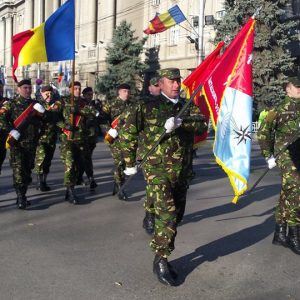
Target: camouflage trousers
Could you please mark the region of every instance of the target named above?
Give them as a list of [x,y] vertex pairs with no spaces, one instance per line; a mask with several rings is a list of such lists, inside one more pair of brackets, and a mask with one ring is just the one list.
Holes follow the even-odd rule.
[[278,165],[281,171],[282,179],[281,183],[282,183],[279,202],[276,207],[275,214],[276,222],[279,224],[286,223],[290,226],[300,225],[300,173],[295,166],[289,155],[288,151],[285,151],[280,157],[277,162]]
[[79,171],[78,178],[82,178],[82,177],[85,171],[86,174],[88,178],[93,177],[93,162],[92,158],[93,152],[96,146],[96,143],[94,143],[88,142],[86,145],[88,149],[86,152],[86,154],[83,158],[83,163],[84,164],[80,165]]
[[36,174],[40,175],[44,174],[48,174],[54,154],[56,146],[56,145],[55,141],[54,143],[42,143],[38,144],[36,151],[35,162],[35,168],[34,170]]
[[[174,244],[177,231],[177,226],[181,221],[184,214],[186,203],[186,197],[188,186],[186,181],[172,183],[166,172],[164,172],[162,167],[155,167],[155,176],[152,170],[146,167],[144,171],[147,181],[147,200],[153,201],[153,209],[150,210],[155,212],[155,223],[154,234],[150,244],[151,249],[157,254],[164,257],[168,257],[175,248]],[[162,169],[159,172],[158,169]]]
[[75,186],[79,173],[80,169],[83,168],[85,158],[89,153],[89,149],[87,148],[85,143],[80,142],[76,142],[65,140],[61,142],[60,148],[61,158],[63,162],[65,167],[64,176],[64,186]]
[[125,163],[120,146],[117,140],[110,147],[111,153],[114,163],[114,170],[113,174],[115,182],[119,184],[120,184],[124,183],[125,179],[125,173],[124,175],[125,165],[126,167]]
[[6,156],[6,150],[5,146],[7,135],[4,131],[0,130],[0,174],[1,172],[1,168]]
[[32,182],[31,171],[34,167],[34,162],[36,147],[23,147],[19,145],[14,145],[10,150],[10,165],[13,171],[13,184],[16,189],[22,189],[27,190],[28,185]]

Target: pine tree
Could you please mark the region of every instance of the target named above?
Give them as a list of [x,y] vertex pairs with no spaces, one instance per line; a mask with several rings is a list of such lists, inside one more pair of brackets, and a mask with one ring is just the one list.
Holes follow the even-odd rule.
[[108,99],[116,94],[116,87],[122,83],[128,83],[132,88],[132,93],[135,94],[140,89],[142,85],[143,73],[147,66],[142,62],[140,56],[143,50],[143,47],[146,41],[146,37],[140,40],[133,35],[135,31],[131,29],[131,24],[123,20],[118,27],[114,30],[112,40],[112,45],[107,48],[107,58],[106,56],[107,69],[106,74],[99,78],[96,88],[99,94],[104,94]]
[[225,0],[225,17],[216,25],[217,35],[217,40],[223,40],[228,43],[252,15],[261,7],[259,13],[256,17],[254,52],[253,61],[254,101],[259,110],[270,104],[275,105],[281,100],[284,95],[282,86],[286,81],[286,73],[295,67],[295,58],[291,57],[291,52],[288,47],[292,40],[297,40],[296,30],[298,24],[297,22],[287,18],[287,10],[292,1],[286,0],[273,1],[263,0]]

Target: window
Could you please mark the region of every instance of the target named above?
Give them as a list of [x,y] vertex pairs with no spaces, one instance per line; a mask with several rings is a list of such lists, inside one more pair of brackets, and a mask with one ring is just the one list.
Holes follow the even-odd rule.
[[159,34],[153,34],[151,37],[151,47],[156,47],[160,45],[160,38]]
[[300,17],[300,0],[294,0],[293,2],[292,0],[293,13],[294,15]]
[[158,6],[160,4],[160,0],[152,0],[152,5],[154,6]]
[[179,40],[179,28],[177,25],[170,28],[170,45],[177,45]]
[[96,50],[94,49],[90,50],[88,50],[88,58],[95,58],[96,56]]
[[216,14],[216,19],[220,20],[221,19],[223,18],[225,14],[225,10],[219,10],[221,11],[217,11]]

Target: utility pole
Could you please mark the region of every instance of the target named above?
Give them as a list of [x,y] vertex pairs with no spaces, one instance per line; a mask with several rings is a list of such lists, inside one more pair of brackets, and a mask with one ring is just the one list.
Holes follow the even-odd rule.
[[197,52],[198,58],[198,64],[200,64],[204,58],[203,48],[204,22],[204,16],[205,4],[206,0],[199,0],[199,10],[198,29],[198,54]]

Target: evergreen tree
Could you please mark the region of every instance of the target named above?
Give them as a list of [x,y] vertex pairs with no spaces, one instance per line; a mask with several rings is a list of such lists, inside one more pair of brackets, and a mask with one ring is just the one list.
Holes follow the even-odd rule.
[[254,50],[253,63],[254,101],[255,106],[260,110],[269,104],[276,105],[282,98],[284,94],[282,86],[286,81],[286,73],[295,67],[295,58],[292,57],[288,47],[292,40],[297,38],[297,22],[287,18],[287,11],[292,2],[288,0],[271,1],[267,0],[225,0],[225,15],[223,19],[216,24],[217,36],[217,41],[223,40],[228,44],[240,29],[253,14],[261,7],[259,13],[256,17]]
[[96,88],[98,93],[106,95],[109,98],[115,95],[117,86],[122,83],[128,83],[132,88],[133,94],[137,93],[137,90],[141,88],[143,75],[146,65],[141,62],[140,56],[143,50],[143,47],[146,41],[146,37],[140,40],[136,37],[134,37],[134,32],[131,28],[131,24],[123,20],[118,27],[114,30],[112,40],[112,45],[107,48],[107,58],[106,56],[107,69],[106,74],[99,78]]

